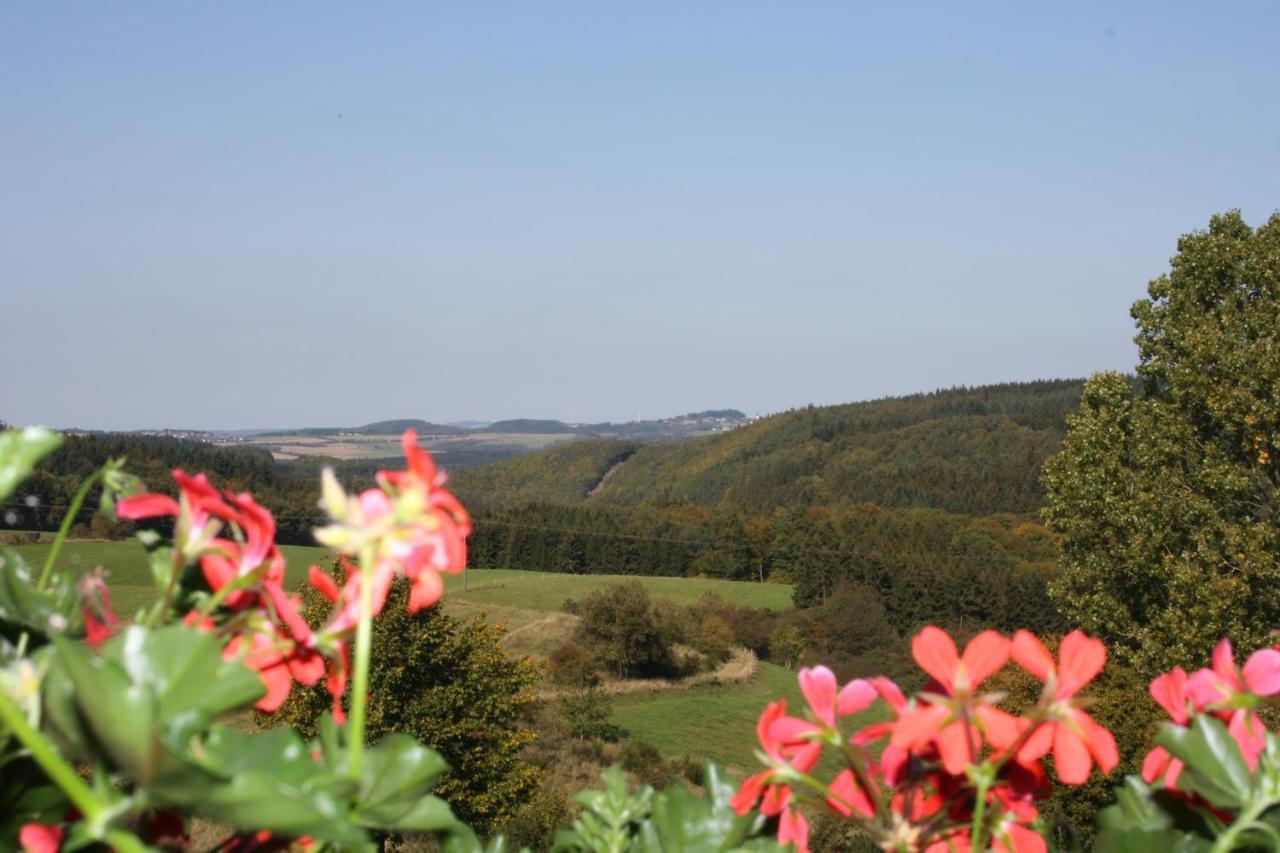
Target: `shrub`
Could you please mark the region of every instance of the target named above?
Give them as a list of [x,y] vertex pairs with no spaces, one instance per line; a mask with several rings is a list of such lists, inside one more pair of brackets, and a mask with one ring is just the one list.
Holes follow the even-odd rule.
[[580,605],[581,620],[576,636],[578,641],[593,651],[599,660],[619,677],[668,675],[672,668],[671,642],[665,637],[656,617],[654,607],[647,590],[640,583],[633,581],[609,586],[591,593]]
[[558,701],[560,711],[566,725],[572,735],[581,740],[597,739],[616,740],[620,734],[618,727],[611,723],[612,711],[612,698],[597,686],[584,686],[563,692]]
[[568,642],[553,650],[548,659],[548,674],[553,683],[564,686],[577,687],[595,686],[599,680],[597,669],[598,664],[595,657],[587,648],[576,642]]

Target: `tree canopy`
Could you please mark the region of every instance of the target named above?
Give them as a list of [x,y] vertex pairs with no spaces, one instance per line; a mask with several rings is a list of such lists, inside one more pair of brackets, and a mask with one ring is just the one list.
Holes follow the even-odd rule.
[[1063,450],[1045,466],[1048,524],[1062,536],[1064,568],[1051,590],[1071,622],[1103,636],[1118,653],[1146,671],[1200,662],[1224,634],[1247,647],[1265,645],[1280,622],[1280,492],[1280,213],[1255,230],[1236,211],[1213,217],[1208,229],[1183,236],[1168,273],[1150,282],[1149,297],[1133,305],[1140,359],[1135,383],[1114,373],[1096,375],[1086,384],[1080,411],[1071,418]]

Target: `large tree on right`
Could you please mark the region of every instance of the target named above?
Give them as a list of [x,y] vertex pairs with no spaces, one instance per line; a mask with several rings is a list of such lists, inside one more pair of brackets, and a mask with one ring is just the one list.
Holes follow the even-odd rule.
[[1147,673],[1177,665],[1199,665],[1223,635],[1248,648],[1270,643],[1280,615],[1280,213],[1255,230],[1235,211],[1213,217],[1207,230],[1182,236],[1168,273],[1149,283],[1149,297],[1133,305],[1140,359],[1136,379],[1113,373],[1097,374],[1087,382],[1079,412],[1070,418],[1064,447],[1045,465],[1046,520],[1063,541],[1063,569],[1050,591],[1068,621],[1105,638],[1117,656]]

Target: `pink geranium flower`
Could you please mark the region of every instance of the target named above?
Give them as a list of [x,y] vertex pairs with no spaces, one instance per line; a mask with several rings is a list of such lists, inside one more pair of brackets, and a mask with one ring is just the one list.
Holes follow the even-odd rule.
[[1225,637],[1214,650],[1211,668],[1199,670],[1187,679],[1186,692],[1197,707],[1216,711],[1227,722],[1228,730],[1239,746],[1250,770],[1254,770],[1265,743],[1265,728],[1252,709],[1256,698],[1280,694],[1280,651],[1268,648],[1253,652],[1242,670],[1235,666],[1231,641]]

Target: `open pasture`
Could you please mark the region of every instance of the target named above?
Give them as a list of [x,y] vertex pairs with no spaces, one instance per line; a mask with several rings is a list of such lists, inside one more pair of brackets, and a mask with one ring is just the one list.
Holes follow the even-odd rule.
[[[694,604],[705,592],[711,592],[732,603],[760,608],[785,609],[791,606],[791,586],[779,584],[764,584],[691,578],[565,574],[496,569],[470,569],[465,579],[460,575],[446,575],[446,600],[454,599],[469,610],[524,611],[507,615],[513,628],[544,613],[560,609],[567,599],[579,601],[591,592],[614,583],[636,580],[645,586],[653,596],[667,598],[681,604]],[[65,543],[59,557],[59,569],[79,574],[101,567],[105,568],[117,608],[124,615],[152,601],[153,589],[144,548],[133,540],[120,541],[74,541]],[[289,583],[302,583],[307,565],[329,559],[329,552],[317,546],[281,546],[287,561]],[[13,550],[38,567],[48,554],[49,544],[16,545]]]

